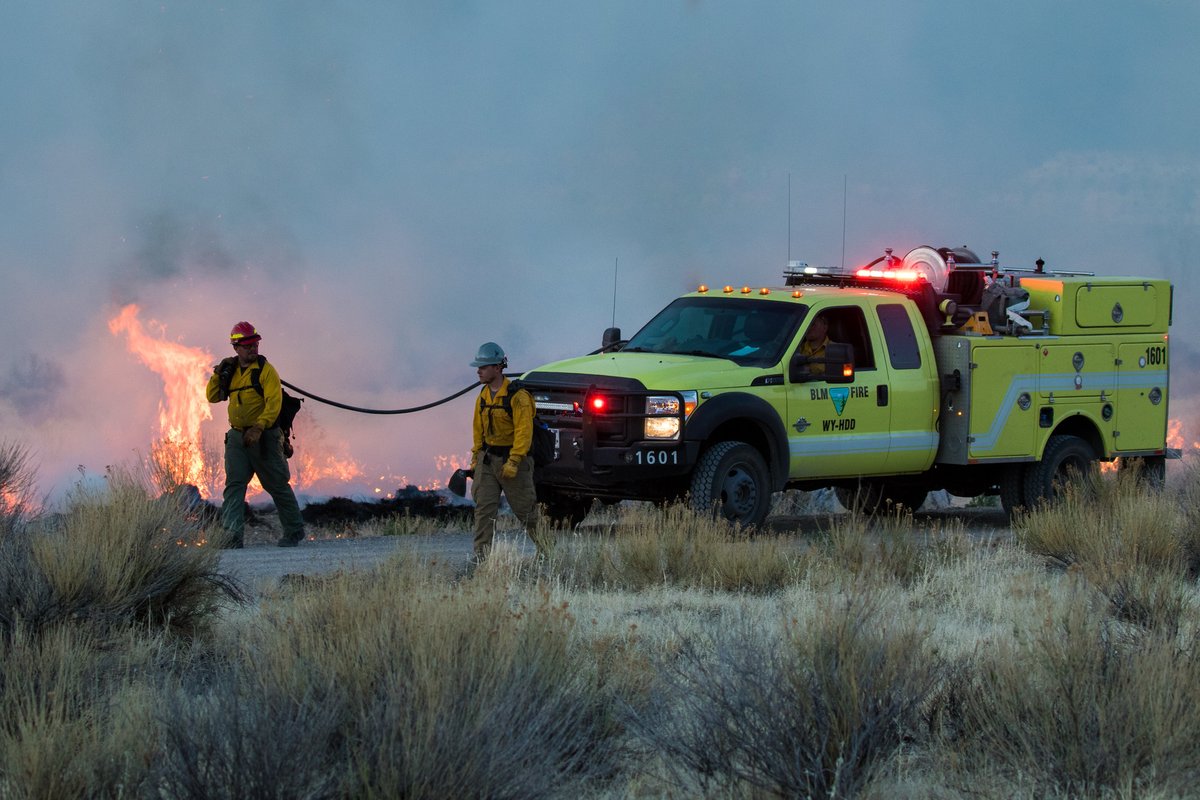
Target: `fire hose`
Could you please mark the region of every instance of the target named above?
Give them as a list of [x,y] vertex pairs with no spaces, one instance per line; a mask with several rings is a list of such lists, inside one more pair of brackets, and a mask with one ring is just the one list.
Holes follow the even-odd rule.
[[321,397],[298,387],[286,381],[280,380],[282,385],[312,400],[335,407],[360,413],[387,415],[392,415],[418,412],[432,408],[450,401],[474,389],[478,388],[480,384],[476,382],[459,391],[444,398],[422,405],[408,408],[394,409],[375,409],[353,406]]

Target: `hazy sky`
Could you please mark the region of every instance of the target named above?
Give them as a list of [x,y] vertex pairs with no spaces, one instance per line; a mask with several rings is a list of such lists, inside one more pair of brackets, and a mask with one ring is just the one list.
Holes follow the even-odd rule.
[[[262,350],[291,382],[351,404],[398,407],[434,400],[473,382],[470,361],[480,341],[498,340],[518,371],[594,348],[613,318],[631,333],[659,307],[697,282],[776,283],[787,255],[822,264],[842,261],[856,262],[919,245],[968,245],[984,256],[999,249],[1003,263],[1170,277],[1176,283],[1173,408],[1184,408],[1183,367],[1195,366],[1192,261],[1200,250],[1200,9],[1197,0],[950,2],[398,2],[18,2],[0,6],[0,269],[3,273],[0,438],[28,443],[37,455],[47,493],[145,450],[154,436],[162,384],[106,326],[121,307],[135,301],[169,339],[224,356],[232,323],[251,319],[265,336]],[[434,411],[408,417],[367,417],[306,404],[304,415],[370,471],[424,481],[435,475],[434,457],[468,451],[471,403],[464,398]]]

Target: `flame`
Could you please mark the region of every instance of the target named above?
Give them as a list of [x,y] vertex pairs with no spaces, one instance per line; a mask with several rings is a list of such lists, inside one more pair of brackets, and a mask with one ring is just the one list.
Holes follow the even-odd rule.
[[138,318],[139,310],[137,304],[128,304],[107,324],[112,335],[125,334],[127,349],[153,371],[162,377],[165,396],[158,401],[160,436],[168,452],[164,454],[170,461],[179,482],[210,488],[211,470],[207,470],[201,449],[200,424],[212,418],[210,406],[199,387],[210,371],[214,356],[200,348],[190,347],[165,339],[165,326],[150,322],[160,330],[157,337],[148,334]]

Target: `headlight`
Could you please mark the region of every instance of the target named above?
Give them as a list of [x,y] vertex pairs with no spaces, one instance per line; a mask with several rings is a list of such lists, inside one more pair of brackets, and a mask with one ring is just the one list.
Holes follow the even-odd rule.
[[[678,439],[680,432],[681,423],[680,416],[680,398],[674,395],[648,396],[646,402],[646,416],[644,434],[646,439]],[[697,392],[693,390],[680,392],[683,398],[683,415],[686,419],[695,408],[697,401]]]

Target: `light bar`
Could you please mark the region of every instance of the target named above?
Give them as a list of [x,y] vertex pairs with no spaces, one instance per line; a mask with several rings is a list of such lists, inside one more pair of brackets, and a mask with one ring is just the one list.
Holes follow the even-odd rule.
[[902,282],[912,282],[917,280],[922,277],[921,273],[911,270],[875,269],[863,268],[855,272],[856,277],[863,278],[872,278],[901,281]]

